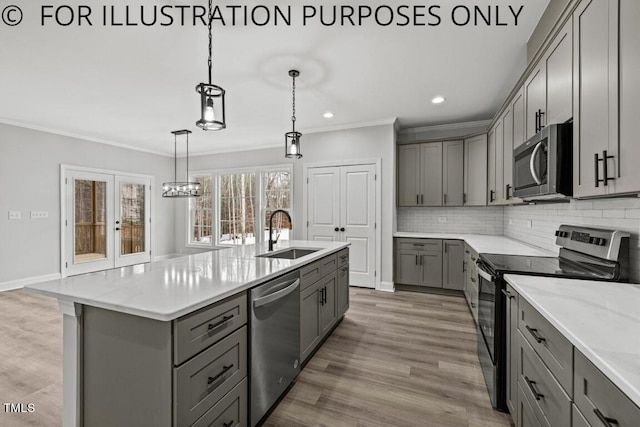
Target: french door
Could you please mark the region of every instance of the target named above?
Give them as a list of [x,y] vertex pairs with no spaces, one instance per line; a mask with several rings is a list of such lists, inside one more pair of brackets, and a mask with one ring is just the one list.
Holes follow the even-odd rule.
[[375,287],[376,265],[376,217],[375,164],[366,164],[362,165],[322,167],[308,168],[308,178],[307,213],[308,217],[307,240],[350,242],[350,284],[365,287]]
[[150,178],[68,169],[64,177],[65,200],[64,237],[64,254],[63,277],[147,262],[151,260],[150,239]]

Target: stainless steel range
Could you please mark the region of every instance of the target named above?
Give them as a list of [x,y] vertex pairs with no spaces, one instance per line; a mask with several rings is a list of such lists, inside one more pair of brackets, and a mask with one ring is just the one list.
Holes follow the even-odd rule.
[[629,233],[624,232],[563,225],[556,232],[556,245],[561,247],[558,257],[542,257],[496,254],[481,254],[477,263],[479,279],[478,340],[478,354],[493,407],[506,412],[506,304],[504,274],[517,274],[608,281],[626,281],[628,277],[628,257]]

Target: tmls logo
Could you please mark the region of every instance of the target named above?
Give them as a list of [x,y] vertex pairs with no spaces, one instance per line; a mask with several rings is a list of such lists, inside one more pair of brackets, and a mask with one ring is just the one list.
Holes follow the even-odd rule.
[[25,403],[4,403],[4,408],[5,412],[10,413],[31,413],[35,412],[35,404],[33,403],[23,404]]

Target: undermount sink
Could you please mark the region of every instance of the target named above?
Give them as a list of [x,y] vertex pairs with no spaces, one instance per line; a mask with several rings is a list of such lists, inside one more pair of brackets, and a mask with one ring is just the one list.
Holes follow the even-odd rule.
[[288,259],[295,259],[300,258],[318,251],[321,249],[313,249],[293,248],[282,250],[282,251],[266,253],[261,255],[257,255],[257,257],[273,258]]

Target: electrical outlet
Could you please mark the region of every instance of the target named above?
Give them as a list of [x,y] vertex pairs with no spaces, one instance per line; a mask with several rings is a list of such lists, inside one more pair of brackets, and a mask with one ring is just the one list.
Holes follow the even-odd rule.
[[526,220],[525,223],[526,227],[530,229],[532,228],[532,220]]
[[447,218],[445,217],[438,217],[438,222],[441,223],[445,223],[447,222]]
[[31,219],[47,219],[48,217],[48,211],[31,211],[30,215]]
[[513,219],[509,219],[509,220],[508,224],[511,225],[513,225]]
[[8,214],[8,219],[11,220],[20,220],[21,218],[21,211],[9,211]]

